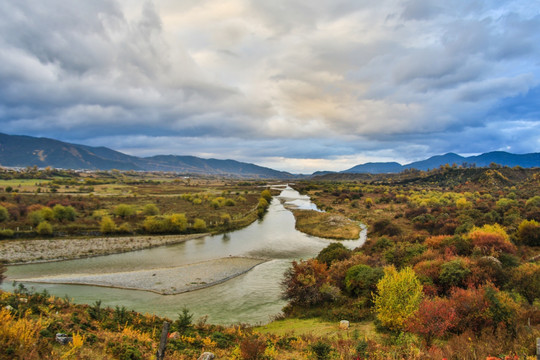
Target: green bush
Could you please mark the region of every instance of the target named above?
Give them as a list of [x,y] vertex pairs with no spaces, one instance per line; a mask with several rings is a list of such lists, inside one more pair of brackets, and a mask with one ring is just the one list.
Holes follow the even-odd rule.
[[41,221],[36,228],[36,232],[40,235],[45,236],[49,236],[53,234],[53,228],[51,224],[50,224],[46,221]]
[[467,277],[471,274],[471,270],[467,268],[463,261],[461,259],[457,259],[443,264],[441,267],[441,272],[439,276],[439,280],[446,290],[449,290],[453,287],[464,287],[466,282]]
[[193,229],[197,231],[202,231],[206,230],[206,223],[203,219],[197,218],[194,221],[193,225]]
[[345,279],[345,285],[349,294],[359,297],[364,297],[371,298],[371,293],[376,290],[376,285],[383,276],[384,272],[382,268],[373,268],[367,265],[362,264],[351,267],[347,272]]
[[159,215],[159,210],[157,206],[155,204],[149,203],[150,204],[146,204],[143,209],[143,214],[147,216],[152,216]]
[[135,215],[135,210],[133,206],[125,204],[119,204],[114,208],[113,213],[117,216],[123,218],[129,217]]
[[330,344],[320,341],[319,341],[309,346],[310,347],[311,351],[315,358],[315,359],[319,360],[323,360],[330,359],[330,355],[333,350]]
[[1,206],[0,207],[0,222],[7,221],[9,218],[9,213],[7,209],[5,207]]
[[352,251],[348,249],[341,243],[331,243],[318,254],[316,258],[320,263],[326,263],[329,267],[333,261],[338,261],[346,259],[350,257]]

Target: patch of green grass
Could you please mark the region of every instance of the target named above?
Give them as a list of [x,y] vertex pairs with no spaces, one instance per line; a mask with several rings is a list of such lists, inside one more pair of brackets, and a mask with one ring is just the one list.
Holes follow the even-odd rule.
[[339,214],[324,212],[320,212],[309,210],[293,210],[293,213],[296,219],[296,228],[300,231],[315,236],[332,239],[345,240],[358,238],[361,230],[359,224]]
[[310,335],[318,337],[336,337],[339,335],[343,337],[352,337],[355,332],[361,338],[366,337],[370,338],[375,336],[375,327],[373,322],[365,322],[355,323],[351,322],[348,330],[341,330],[339,327],[339,322],[332,322],[324,321],[318,318],[304,319],[297,319],[293,318],[291,319],[277,320],[266,325],[254,328],[254,331],[265,334],[274,334],[279,336],[288,335]]

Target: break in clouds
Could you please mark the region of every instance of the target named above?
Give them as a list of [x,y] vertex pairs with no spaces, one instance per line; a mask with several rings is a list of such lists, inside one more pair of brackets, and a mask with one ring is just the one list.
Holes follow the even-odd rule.
[[252,1],[244,0],[192,1],[155,0],[146,2],[131,0],[51,1],[9,0],[0,2],[0,132],[50,137],[90,145],[103,145],[135,155],[173,154],[236,159],[289,171],[342,170],[365,161],[411,161],[450,151],[465,154],[502,150],[518,153],[540,150],[540,62],[540,1],[478,1],[392,0],[370,1],[300,0]]

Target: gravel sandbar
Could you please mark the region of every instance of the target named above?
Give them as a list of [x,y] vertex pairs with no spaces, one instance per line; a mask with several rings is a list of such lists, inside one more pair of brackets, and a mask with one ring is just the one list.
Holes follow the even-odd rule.
[[90,285],[119,288],[149,291],[165,295],[177,294],[216,285],[247,272],[256,266],[266,261],[262,259],[239,257],[228,257],[175,267],[100,274],[93,274],[61,275],[19,279],[25,282],[50,283],[71,284]]
[[82,258],[112,254],[144,249],[159,246],[180,243],[189,240],[206,236],[210,234],[191,234],[189,235],[145,236],[107,237],[100,238],[74,239],[53,239],[31,240],[18,240],[0,241],[0,259],[10,264],[16,264],[57,261]]

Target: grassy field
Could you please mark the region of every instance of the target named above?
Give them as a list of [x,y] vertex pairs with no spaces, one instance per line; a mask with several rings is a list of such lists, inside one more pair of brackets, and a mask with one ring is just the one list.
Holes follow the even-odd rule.
[[339,322],[329,322],[318,318],[302,319],[290,318],[292,319],[277,320],[266,325],[254,328],[254,331],[263,334],[272,334],[280,336],[298,336],[309,335],[317,337],[338,338],[371,338],[375,337],[375,328],[372,322],[350,323],[349,330],[343,330],[339,328]]
[[353,221],[339,214],[306,210],[293,210],[293,213],[296,219],[296,229],[310,235],[326,238],[342,240],[357,239],[359,236],[361,230],[358,222]]
[[[217,232],[228,231],[246,226],[258,218],[256,210],[261,192],[260,183],[224,179],[184,177],[172,174],[126,173],[112,171],[79,174],[71,172],[63,173],[59,176],[52,174],[47,178],[0,179],[0,207],[7,210],[9,216],[1,221],[0,238],[27,238],[49,236],[86,236],[90,234],[94,236],[122,234],[126,235],[151,233],[168,234],[202,232]],[[172,231],[165,227],[150,231],[144,224],[145,220],[153,216],[163,223],[171,216],[182,213],[188,223]],[[42,212],[54,209],[58,205],[69,207],[74,215],[64,218]],[[101,227],[103,218],[110,218],[114,223],[110,231],[104,232]],[[38,224],[44,221],[52,226],[52,231],[37,233]],[[118,207],[123,207],[125,211],[120,212]],[[196,229],[195,223],[198,218],[199,223]],[[149,211],[147,206],[152,206],[153,210]]]

